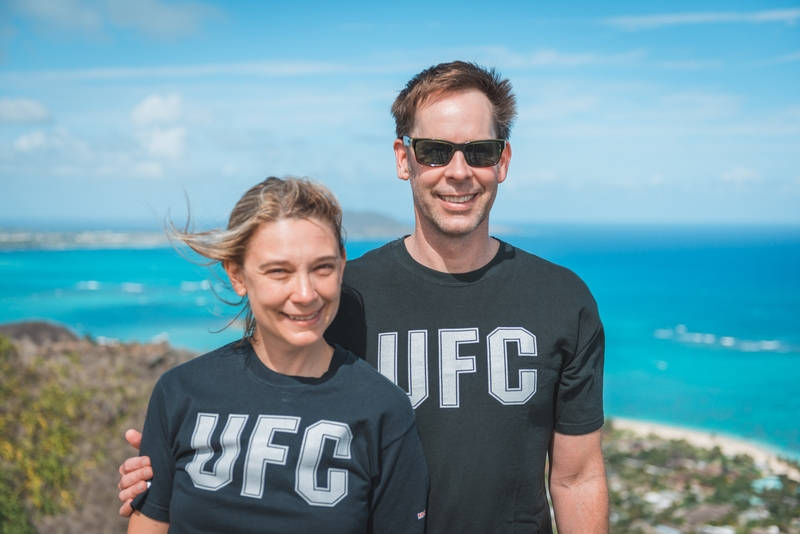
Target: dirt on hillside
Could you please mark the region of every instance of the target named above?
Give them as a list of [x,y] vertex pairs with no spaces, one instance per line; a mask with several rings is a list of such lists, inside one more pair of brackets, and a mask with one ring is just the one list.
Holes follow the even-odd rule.
[[80,339],[68,328],[48,323],[28,322],[0,326],[0,334],[11,339],[15,346],[18,365],[32,365],[41,376],[43,383],[56,383],[65,388],[79,388],[90,393],[88,404],[83,413],[89,414],[81,420],[79,431],[81,440],[73,457],[66,461],[79,461],[89,466],[71,486],[76,500],[76,508],[52,516],[35,518],[34,523],[40,533],[64,534],[125,533],[128,521],[118,516],[119,502],[117,498],[118,466],[136,452],[124,440],[124,431],[129,428],[142,428],[148,400],[155,382],[163,372],[194,357],[193,353],[172,348],[166,343],[101,345],[89,339]]

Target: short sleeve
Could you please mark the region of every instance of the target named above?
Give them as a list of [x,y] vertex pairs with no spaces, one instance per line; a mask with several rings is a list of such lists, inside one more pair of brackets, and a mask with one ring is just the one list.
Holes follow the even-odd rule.
[[417,428],[414,423],[405,434],[381,450],[380,473],[374,482],[370,510],[369,533],[384,533],[399,532],[411,534],[421,534],[425,532],[427,499],[429,486],[427,469]]
[[602,427],[604,421],[603,406],[603,373],[605,342],[604,330],[594,300],[588,297],[591,301],[581,308],[578,317],[578,329],[574,355],[564,362],[556,396],[555,421],[555,430],[563,434],[574,435],[588,434]]
[[175,464],[171,449],[171,443],[169,437],[167,416],[162,377],[156,385],[150,399],[144,426],[140,452],[140,456],[149,456],[154,475],[149,489],[135,498],[132,504],[133,508],[150,518],[164,522],[170,522],[169,510],[175,472]]

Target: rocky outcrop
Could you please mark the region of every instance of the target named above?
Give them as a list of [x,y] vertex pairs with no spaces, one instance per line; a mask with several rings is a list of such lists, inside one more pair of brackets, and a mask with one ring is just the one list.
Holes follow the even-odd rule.
[[[118,516],[119,503],[117,499],[118,468],[121,462],[136,452],[125,442],[124,433],[127,428],[142,428],[149,396],[158,377],[167,370],[194,357],[193,353],[173,348],[166,343],[101,345],[89,339],[80,339],[66,327],[49,323],[27,322],[0,326],[0,334],[11,339],[15,349],[9,357],[12,365],[25,369],[34,390],[55,386],[64,391],[80,391],[88,394],[80,409],[81,416],[77,424],[77,440],[69,453],[59,460],[81,466],[81,475],[70,481],[68,487],[75,499],[75,507],[51,516],[32,514],[37,530],[42,533],[64,534],[125,533],[128,521]],[[21,414],[0,410],[0,415],[12,421],[19,420]],[[26,406],[15,404],[12,409],[24,412]]]
[[73,341],[78,341],[79,337],[71,330],[65,326],[47,322],[39,321],[29,321],[24,322],[0,324],[0,334],[18,342],[27,342],[39,346],[54,342]]

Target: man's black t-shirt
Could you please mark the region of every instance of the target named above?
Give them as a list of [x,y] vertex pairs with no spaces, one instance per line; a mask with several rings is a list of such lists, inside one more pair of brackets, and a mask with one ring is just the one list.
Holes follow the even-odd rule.
[[585,284],[572,272],[502,242],[493,261],[475,272],[451,275],[426,268],[412,259],[399,239],[346,264],[340,311],[325,337],[358,354],[407,392],[414,410],[431,478],[427,530],[428,534],[463,533],[551,533],[551,523],[544,485],[544,466],[553,431],[574,435],[591,433],[603,425],[602,388],[604,337],[595,302]]

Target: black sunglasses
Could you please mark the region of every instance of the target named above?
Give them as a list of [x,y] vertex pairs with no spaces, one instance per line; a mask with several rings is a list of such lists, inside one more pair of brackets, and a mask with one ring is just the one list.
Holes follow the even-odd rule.
[[468,165],[474,167],[485,167],[492,166],[498,163],[505,147],[506,141],[502,139],[479,140],[460,144],[434,139],[415,139],[404,135],[402,139],[404,146],[410,146],[414,151],[415,157],[418,163],[428,166],[446,166],[450,161],[457,150],[462,152]]

